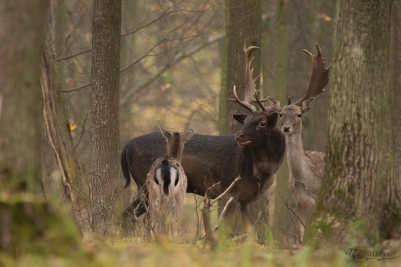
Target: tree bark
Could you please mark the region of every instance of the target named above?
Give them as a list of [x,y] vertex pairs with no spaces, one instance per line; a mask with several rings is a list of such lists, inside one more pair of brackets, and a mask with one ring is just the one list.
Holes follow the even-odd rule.
[[113,232],[113,219],[119,217],[121,206],[120,199],[123,179],[118,179],[120,175],[119,162],[119,81],[120,55],[121,8],[122,4],[121,0],[115,0],[105,1],[95,0],[94,5],[92,52],[92,80],[91,103],[91,161],[92,165],[91,182],[91,193],[92,217],[91,226],[94,231],[100,234],[107,235]]
[[[223,67],[221,91],[220,91],[219,114],[219,135],[233,134],[239,131],[242,126],[238,123],[234,122],[233,114],[249,113],[244,108],[239,105],[228,100],[230,98],[234,98],[232,89],[235,84],[237,93],[240,99],[243,99],[244,94],[245,76],[245,62],[244,47],[254,46],[261,47],[261,28],[262,24],[260,0],[252,0],[248,1],[242,0],[226,0],[226,44]],[[254,70],[253,74],[254,78],[260,75],[260,66],[261,64],[260,51],[256,50],[252,55],[255,56],[252,66]],[[239,235],[242,233],[239,218],[241,219],[239,207],[237,204],[237,218],[234,229],[234,235]],[[256,88],[259,89],[260,80],[256,80]],[[258,216],[257,210],[256,206],[254,206],[255,216]],[[257,205],[263,205],[261,202],[254,205]]]
[[[252,0],[248,1],[242,0],[226,0],[226,35],[227,40],[223,67],[222,82],[220,97],[219,112],[219,131],[220,135],[236,133],[242,126],[233,120],[233,114],[248,113],[244,108],[237,104],[228,100],[230,98],[234,98],[232,91],[234,85],[236,85],[236,90],[240,99],[243,99],[245,79],[245,66],[244,45],[261,47],[261,15],[260,0]],[[253,76],[256,77],[260,74],[260,67],[261,63],[260,54],[260,50],[253,51],[255,58],[252,65],[254,69]],[[256,88],[259,89],[259,78],[256,82]]]
[[6,1],[0,5],[0,81],[0,152],[0,184],[11,186],[10,190],[34,192],[39,195],[41,190],[40,167],[40,129],[41,101],[40,88],[40,68],[41,50],[44,33],[44,19],[48,2],[44,1]]
[[40,149],[41,111],[42,103],[40,85],[41,55],[43,44],[44,30],[46,11],[49,3],[45,1],[22,1],[3,1],[0,7],[0,152],[0,177],[2,196],[0,200],[0,245],[2,253],[6,253],[8,261],[15,262],[28,254],[35,255],[54,255],[60,252],[53,244],[63,243],[65,251],[71,251],[80,246],[80,240],[74,228],[66,217],[60,215],[59,210],[49,203],[44,201],[41,193],[40,162]]
[[43,133],[42,156],[43,162],[42,162],[44,193],[46,198],[51,199],[55,199],[59,204],[67,203],[71,205],[71,213],[77,224],[82,232],[89,229],[87,214],[86,208],[83,203],[84,196],[88,195],[85,189],[84,180],[79,168],[74,143],[73,145],[71,134],[73,122],[68,119],[64,98],[56,70],[56,65],[50,46],[43,52],[42,67],[42,88],[44,129]]
[[[352,1],[340,0],[338,4],[335,33],[335,43],[333,65],[333,70],[331,74],[332,88],[329,116],[329,130],[325,161],[326,165],[322,188],[310,228],[306,237],[306,242],[321,244],[339,245],[342,249],[346,245],[372,246],[387,238],[393,226],[400,223],[400,215],[399,194],[396,189],[392,157],[393,141],[391,111],[392,94],[390,84],[389,53],[391,1],[369,0],[360,0]],[[311,238],[317,233],[323,238]]]

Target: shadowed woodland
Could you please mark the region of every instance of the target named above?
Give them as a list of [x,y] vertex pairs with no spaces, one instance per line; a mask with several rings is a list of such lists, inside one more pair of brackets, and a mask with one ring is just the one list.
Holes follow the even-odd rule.
[[[371,266],[382,263],[396,267],[401,255],[401,116],[396,107],[401,97],[401,0],[305,0],[192,0],[165,1],[91,0],[16,1],[0,3],[0,228],[0,266],[105,266],[160,265],[160,259],[166,259],[165,266],[230,266]],[[163,200],[174,213],[169,224],[162,216]]]

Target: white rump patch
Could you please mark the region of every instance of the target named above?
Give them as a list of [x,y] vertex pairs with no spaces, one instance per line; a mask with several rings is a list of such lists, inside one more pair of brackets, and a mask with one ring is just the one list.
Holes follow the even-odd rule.
[[155,174],[157,180],[159,184],[159,186],[163,186],[163,178],[161,172],[161,168],[157,168],[159,169],[156,169],[156,173]]
[[171,196],[176,193],[180,184],[180,182],[179,180],[177,186],[175,186],[175,184],[178,178],[178,172],[176,168],[170,167],[170,180],[169,191],[169,195]]

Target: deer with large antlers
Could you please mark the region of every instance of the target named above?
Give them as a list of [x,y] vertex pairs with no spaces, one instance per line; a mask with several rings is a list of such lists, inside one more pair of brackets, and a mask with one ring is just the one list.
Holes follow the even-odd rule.
[[318,52],[316,56],[306,50],[302,50],[310,56],[312,64],[312,72],[309,85],[306,94],[299,100],[291,105],[291,100],[289,97],[288,105],[282,107],[279,101],[271,97],[266,98],[270,101],[272,110],[278,114],[282,123],[282,131],[285,136],[287,151],[287,158],[288,166],[290,171],[288,185],[290,193],[294,196],[297,206],[296,214],[298,218],[297,223],[298,238],[301,243],[303,240],[307,216],[306,209],[315,205],[321,186],[321,181],[324,169],[324,153],[312,151],[304,151],[302,140],[302,120],[305,115],[311,108],[316,96],[324,91],[324,87],[328,84],[330,66],[326,68],[322,56],[320,47],[316,44]]
[[160,128],[162,135],[166,138],[167,156],[159,158],[154,162],[149,172],[147,186],[149,193],[149,205],[151,225],[156,235],[164,236],[168,236],[172,239],[176,239],[178,230],[178,221],[184,202],[184,198],[187,187],[187,178],[181,164],[184,145],[194,135],[194,130],[191,129],[183,133],[173,132]]
[[[227,189],[237,177],[241,175],[241,180],[223,197],[223,206],[232,196],[234,200],[228,205],[225,217],[226,221],[231,222],[235,214],[236,203],[240,204],[244,224],[255,224],[256,216],[253,216],[253,203],[272,185],[275,174],[282,162],[285,151],[285,139],[281,131],[277,126],[278,115],[266,109],[261,103],[255,91],[255,83],[252,77],[251,62],[252,64],[251,53],[258,47],[250,47],[244,49],[246,62],[246,75],[245,96],[243,101],[239,100],[234,86],[234,101],[245,107],[251,113],[247,115],[233,115],[235,119],[244,126],[236,135],[212,136],[196,134],[186,143],[183,155],[182,165],[186,172],[188,184],[187,192],[204,196],[209,186],[220,183],[207,193],[209,197],[214,198]],[[121,155],[121,164],[127,187],[130,183],[130,174],[139,188],[145,195],[149,194],[145,186],[147,172],[154,160],[166,154],[166,149],[163,144],[164,138],[160,132],[155,132],[132,139],[126,144]],[[135,219],[146,211],[146,199],[138,196],[123,214],[127,217]],[[254,99],[263,110],[259,111],[251,103]]]

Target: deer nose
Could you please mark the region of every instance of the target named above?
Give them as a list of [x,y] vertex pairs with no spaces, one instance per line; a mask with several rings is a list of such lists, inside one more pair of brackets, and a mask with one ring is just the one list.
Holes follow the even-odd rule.
[[236,136],[237,139],[241,139],[245,137],[243,133],[237,133]]
[[282,127],[284,132],[289,132],[291,128],[291,126],[284,126]]

